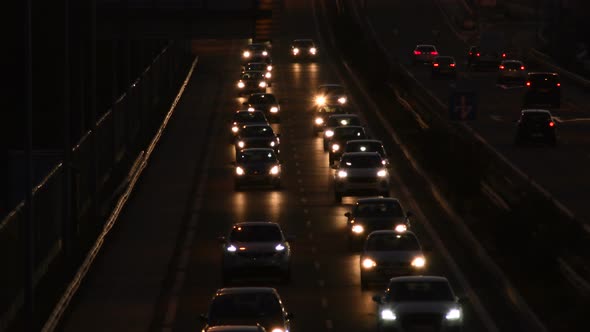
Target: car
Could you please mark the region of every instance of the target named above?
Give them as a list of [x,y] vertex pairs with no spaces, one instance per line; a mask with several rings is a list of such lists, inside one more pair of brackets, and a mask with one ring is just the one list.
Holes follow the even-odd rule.
[[236,157],[240,150],[248,148],[272,148],[277,156],[280,152],[280,134],[275,134],[271,126],[267,124],[249,124],[241,127],[239,130],[235,140],[235,145]]
[[521,111],[521,116],[517,123],[517,129],[515,137],[515,144],[520,145],[528,141],[543,141],[552,146],[556,145],[557,141],[555,125],[550,111],[541,109],[526,109]]
[[388,281],[391,277],[417,274],[422,274],[426,266],[426,260],[419,242],[415,234],[409,231],[404,231],[400,232],[393,230],[378,230],[370,233],[366,239],[360,257],[360,275],[361,289],[366,290],[372,282],[377,282]]
[[477,68],[488,66],[491,68],[497,68],[502,60],[508,59],[507,39],[504,33],[497,31],[488,30],[490,31],[482,31],[479,36],[477,45],[472,45],[469,49],[467,54],[468,64],[468,68],[472,67]]
[[353,125],[348,125],[346,126],[340,126],[333,129],[333,134],[330,139],[329,148],[329,165],[333,165],[335,161],[339,160],[342,155],[344,147],[349,140],[365,139],[368,138],[364,128],[365,127]]
[[456,63],[454,58],[450,56],[436,56],[432,63],[431,71],[431,75],[434,77],[445,75],[453,77],[456,77],[457,72],[456,71]]
[[438,56],[438,51],[434,45],[422,44],[418,44],[415,48],[413,52],[413,64],[424,63],[428,63],[428,64],[432,63],[435,57]]
[[381,156],[383,165],[388,167],[389,163],[389,160],[386,152],[384,148],[383,144],[380,140],[368,139],[363,139],[359,140],[348,140],[342,153],[353,152],[377,152]]
[[266,332],[266,329],[259,324],[255,325],[228,325],[214,326],[210,327],[205,330],[202,331],[205,332]]
[[207,314],[201,316],[202,321],[205,323],[204,331],[209,331],[212,327],[232,325],[238,326],[245,325],[254,325],[258,324],[265,328],[266,331],[275,332],[287,332],[291,330],[290,325],[293,318],[293,314],[286,311],[279,293],[273,287],[228,287],[218,289],[210,302]]
[[524,106],[526,107],[534,105],[550,105],[559,109],[561,102],[561,89],[560,78],[557,73],[549,72],[530,72],[527,74],[525,86],[526,88],[524,100]]
[[337,105],[325,105],[318,107],[314,113],[313,120],[314,118],[313,127],[313,132],[315,136],[321,131],[323,131],[326,125],[329,116],[333,115],[342,114],[348,114],[348,112],[343,106]]
[[245,184],[267,184],[272,186],[276,189],[280,189],[281,185],[281,165],[273,149],[271,148],[250,148],[240,150],[236,157],[234,183],[234,190],[240,190]]
[[351,153],[346,153],[342,155],[339,165],[335,168],[334,179],[334,193],[336,202],[341,203],[343,196],[354,194],[360,195],[368,193],[381,195],[386,197],[389,196],[390,187],[389,172],[382,164],[382,160],[378,153],[374,152],[355,152]]
[[320,107],[326,105],[347,105],[348,101],[348,93],[343,85],[337,84],[324,84],[319,86],[316,92],[315,97],[315,101],[316,107]]
[[266,58],[271,56],[270,49],[268,45],[264,43],[253,43],[246,46],[246,47],[242,52],[242,57],[243,63],[252,62],[259,62],[252,59],[259,58]]
[[294,39],[291,44],[291,55],[293,59],[302,59],[300,58],[314,59],[317,55],[318,50],[317,47],[312,39]]
[[324,126],[323,145],[324,151],[329,151],[330,143],[334,134],[334,128],[342,126],[361,126],[361,122],[359,116],[355,114],[347,114],[338,114],[330,115],[325,122]]
[[272,70],[273,66],[268,64],[264,62],[249,62],[243,66],[242,73],[242,74],[248,71],[261,71],[265,72],[264,76],[268,83],[268,86],[272,86]]
[[264,112],[266,117],[271,120],[271,122],[280,122],[280,105],[278,100],[274,94],[268,93],[254,93],[249,96],[248,99],[244,104],[249,110],[259,110]]
[[240,78],[237,84],[237,87],[240,95],[244,94],[248,94],[257,92],[261,93],[265,93],[268,85],[266,77],[264,71],[246,71],[240,75]]
[[391,278],[383,295],[374,295],[372,299],[377,303],[377,323],[378,331],[394,330],[399,331],[411,331],[416,329],[432,331],[450,331],[457,332],[462,331],[463,319],[463,310],[459,299],[455,294],[448,280],[441,276],[404,276]]
[[410,211],[405,211],[397,198],[385,197],[370,197],[366,198],[358,199],[351,211],[344,214],[347,218],[348,238],[349,249],[353,249],[359,246],[369,233],[378,230],[393,230],[399,232],[410,230],[410,219],[414,214]]
[[261,125],[268,125],[268,122],[263,112],[258,110],[248,111],[250,110],[239,110],[234,113],[231,122],[231,142],[234,142],[237,135],[238,135],[240,128],[246,125],[256,124]]
[[518,60],[503,60],[500,64],[498,70],[498,83],[501,84],[512,81],[512,82],[516,82],[524,85],[526,80],[526,68],[523,62]]
[[262,221],[239,222],[233,225],[227,237],[220,237],[219,239],[222,244],[222,278],[225,284],[229,282],[236,277],[252,275],[252,274],[265,277],[270,276],[278,276],[283,283],[288,283],[291,275],[291,245],[278,223]]

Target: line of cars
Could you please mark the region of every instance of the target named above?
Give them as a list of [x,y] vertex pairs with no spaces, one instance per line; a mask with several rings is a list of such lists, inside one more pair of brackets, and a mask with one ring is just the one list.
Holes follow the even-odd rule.
[[[557,143],[556,126],[550,111],[544,107],[560,108],[561,104],[561,85],[559,75],[552,72],[528,71],[525,65],[521,60],[509,59],[507,50],[488,47],[487,51],[480,46],[471,46],[467,53],[467,69],[497,68],[497,84],[515,83],[525,88],[523,100],[523,107],[517,124],[513,142],[518,146],[528,143],[544,142],[554,147]],[[457,65],[454,57],[440,55],[435,45],[419,44],[413,49],[412,60],[413,64],[423,63],[430,66],[432,77],[448,76],[453,78],[457,78]]]
[[361,290],[367,290],[372,284],[386,282],[386,290],[380,295],[375,295],[372,300],[377,303],[377,324],[379,331],[403,331],[418,327],[426,327],[430,330],[443,331],[461,331],[463,322],[463,309],[448,280],[439,276],[425,276],[427,262],[423,249],[416,235],[412,230],[410,219],[413,215],[411,211],[406,211],[399,200],[390,196],[390,177],[389,170],[390,162],[382,142],[371,138],[358,115],[352,113],[348,101],[349,97],[344,87],[336,84],[320,85],[313,98],[315,102],[312,129],[314,136],[323,131],[324,150],[329,153],[329,164],[334,169],[333,182],[335,202],[340,203],[344,195],[369,196],[356,199],[351,211],[345,212],[348,248],[354,251],[360,249],[359,262]]

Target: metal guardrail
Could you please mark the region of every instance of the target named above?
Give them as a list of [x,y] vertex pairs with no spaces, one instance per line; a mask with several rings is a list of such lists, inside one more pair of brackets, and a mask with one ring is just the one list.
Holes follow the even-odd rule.
[[[126,175],[139,154],[146,145],[165,115],[165,110],[158,106],[161,101],[171,100],[181,83],[187,68],[191,60],[189,42],[176,42],[170,44],[159,53],[125,94],[116,101],[110,110],[97,121],[96,130],[87,132],[72,149],[72,204],[75,234],[75,252],[86,252],[100,231],[114,203],[122,182],[126,181]],[[35,279],[38,281],[46,277],[47,266],[62,258],[61,236],[63,220],[62,202],[63,164],[58,164],[33,191],[33,217],[36,225],[35,242]],[[5,267],[0,274],[0,282],[3,286],[0,291],[0,330],[7,330],[22,305],[22,291],[24,246],[21,226],[24,220],[22,202],[0,222],[0,266]],[[98,202],[93,202],[94,195],[92,191],[94,180],[98,185]],[[95,154],[98,158],[97,162],[96,180],[92,171]],[[92,139],[97,139],[97,152],[93,151]],[[99,215],[94,217],[92,207],[95,203]]]

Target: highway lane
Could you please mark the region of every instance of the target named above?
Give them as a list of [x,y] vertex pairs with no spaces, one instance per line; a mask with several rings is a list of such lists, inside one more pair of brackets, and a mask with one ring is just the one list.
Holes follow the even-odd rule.
[[[582,219],[590,220],[590,211],[587,207],[588,191],[590,187],[590,173],[586,172],[590,165],[590,136],[586,134],[590,128],[590,112],[587,94],[567,79],[562,78],[562,107],[551,111],[557,117],[559,142],[557,148],[538,147],[526,148],[517,148],[512,145],[515,131],[515,122],[518,118],[522,103],[523,87],[496,85],[496,71],[476,72],[467,70],[465,54],[469,45],[457,37],[438,8],[435,0],[397,1],[375,0],[368,2],[369,8],[367,12],[374,29],[391,53],[403,63],[420,82],[444,102],[448,102],[450,80],[442,79],[432,80],[428,66],[411,66],[411,52],[417,43],[432,43],[436,45],[441,55],[452,55],[457,59],[460,76],[468,80],[478,93],[479,100],[477,120],[470,123],[487,141],[516,165],[544,187]],[[506,32],[516,49],[516,54],[520,53],[518,47],[528,38],[532,38],[531,26],[516,23],[491,25],[490,29]]]

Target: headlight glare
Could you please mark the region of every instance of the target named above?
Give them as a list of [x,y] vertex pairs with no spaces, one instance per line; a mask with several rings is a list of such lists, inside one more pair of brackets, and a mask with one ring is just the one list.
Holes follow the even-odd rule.
[[240,129],[236,126],[232,126],[231,130],[232,130],[233,133],[237,133],[239,130]]
[[255,108],[253,107],[248,107],[247,111],[250,112],[254,112],[255,110]]
[[320,105],[324,105],[326,101],[326,98],[322,96],[318,96],[317,98],[316,96],[316,104],[322,106]]
[[424,257],[419,256],[417,257],[416,257],[412,260],[411,265],[412,266],[416,268],[422,268],[425,266],[426,262]]
[[355,234],[360,234],[364,232],[364,227],[361,225],[354,225],[352,228],[352,232],[357,233]]
[[363,268],[368,269],[370,269],[376,266],[377,265],[375,261],[370,258],[365,258],[362,262],[362,264]]
[[267,83],[264,81],[262,81],[259,83],[259,87],[263,88],[267,86]]
[[228,245],[230,246],[226,247],[226,250],[229,252],[234,252],[238,249],[233,245]]
[[236,166],[236,174],[239,176],[246,174],[245,173],[244,169],[238,166],[237,168]]
[[461,310],[457,308],[452,308],[454,309],[449,310],[445,317],[448,320],[457,320],[461,318],[462,314],[461,315]]
[[272,65],[268,65],[267,67],[267,71],[272,71],[273,67]]
[[339,178],[346,178],[347,176],[347,172],[342,170],[339,170],[337,174]]
[[284,245],[279,243],[279,245],[278,243],[275,247],[275,250],[281,252],[279,251],[283,251],[285,250],[285,246]]
[[340,97],[339,99],[338,97],[338,102],[341,104],[345,104],[347,102],[347,98],[345,97]]
[[295,55],[299,53],[299,49],[297,48],[295,48],[291,51],[293,51],[293,55],[294,53]]
[[333,136],[334,134],[335,133],[331,130],[328,130],[325,132],[325,136],[329,138]]
[[337,144],[333,144],[332,147],[332,151],[334,151],[334,152],[339,150],[340,148],[341,147]]
[[279,110],[278,107],[274,106],[270,108],[270,112],[273,113],[278,113]]
[[280,168],[276,165],[272,167],[269,172],[271,173],[269,174],[275,175],[279,174],[280,170]]
[[315,124],[319,125],[323,124],[324,120],[320,117],[317,117],[315,120]]
[[284,330],[280,328],[275,328],[270,332],[284,332]]
[[238,143],[238,147],[240,148],[244,148],[245,146],[245,142],[243,141],[239,141]]
[[390,321],[394,321],[397,318],[394,312],[390,309],[385,309],[381,311],[380,316],[382,320]]
[[396,225],[394,230],[399,233],[402,233],[407,231],[407,226],[403,224],[400,224]]
[[241,82],[241,81],[237,83],[238,88],[244,88],[245,86],[244,82]]
[[387,171],[385,170],[380,170],[377,172],[377,176],[380,177],[386,177],[387,175]]
[[271,141],[270,144],[271,147],[275,147],[276,143],[273,141]]
[[244,51],[243,53],[243,57],[247,58],[250,57],[251,53],[248,51]]
[[262,54],[263,56],[267,56],[268,54],[268,52],[267,51],[263,51]]
[[313,48],[310,48],[309,52],[312,54],[316,54],[317,50],[315,47],[311,47]]
[[271,78],[272,74],[270,72],[266,72],[268,73],[265,73],[265,77],[267,78]]

